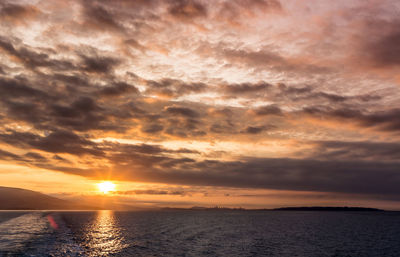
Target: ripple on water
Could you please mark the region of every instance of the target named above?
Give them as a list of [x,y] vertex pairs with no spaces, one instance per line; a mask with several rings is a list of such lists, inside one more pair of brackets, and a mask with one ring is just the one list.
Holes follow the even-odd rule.
[[129,245],[124,243],[124,239],[121,233],[121,227],[118,225],[113,211],[105,210],[101,211],[97,212],[97,215],[93,222],[89,223],[86,227],[85,237],[85,241],[84,246],[90,255],[101,256],[105,256],[119,252],[123,249]]

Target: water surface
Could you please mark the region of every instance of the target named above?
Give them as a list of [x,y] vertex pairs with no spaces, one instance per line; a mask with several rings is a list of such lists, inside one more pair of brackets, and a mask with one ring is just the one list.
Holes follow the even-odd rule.
[[250,211],[169,211],[115,212],[111,211],[79,212],[0,212],[0,256],[168,256],[302,256],[306,257],[321,256],[400,256],[400,213],[394,212],[320,212]]

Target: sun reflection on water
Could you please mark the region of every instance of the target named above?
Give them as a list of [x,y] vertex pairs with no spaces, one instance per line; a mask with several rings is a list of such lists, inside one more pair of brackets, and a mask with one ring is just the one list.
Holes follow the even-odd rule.
[[93,223],[88,226],[86,235],[87,237],[87,248],[91,250],[91,254],[94,256],[108,256],[106,255],[117,253],[127,246],[124,242],[124,238],[121,234],[121,230],[116,221],[115,216],[113,211],[109,210],[98,211],[96,218]]

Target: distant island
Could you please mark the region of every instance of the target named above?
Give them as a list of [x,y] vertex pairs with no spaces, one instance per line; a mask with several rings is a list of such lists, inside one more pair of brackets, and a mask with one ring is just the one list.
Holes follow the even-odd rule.
[[275,211],[385,211],[385,210],[374,208],[354,207],[328,207],[315,206],[311,207],[288,207],[278,208],[272,209]]
[[0,210],[98,210],[102,209],[123,210],[173,210],[202,211],[346,211],[353,212],[368,211],[381,212],[386,210],[374,208],[352,207],[323,207],[319,206],[307,207],[287,207],[271,209],[247,209],[239,207],[233,208],[217,206],[213,207],[207,207],[195,206],[188,208],[178,208],[172,207],[156,208],[158,207],[143,209],[135,206],[107,203],[101,206],[92,204],[91,205],[81,204],[76,202],[60,199],[37,192],[29,190],[18,188],[4,187],[0,186]]
[[375,208],[355,207],[327,207],[323,206],[303,207],[285,207],[270,209],[252,209],[238,208],[218,207],[220,206],[212,207],[203,207],[193,206],[195,207],[187,208],[176,208],[166,207],[161,209],[166,210],[178,210],[201,211],[347,211],[351,212],[358,211],[356,212],[365,211],[370,211],[381,212],[386,210],[384,210]]

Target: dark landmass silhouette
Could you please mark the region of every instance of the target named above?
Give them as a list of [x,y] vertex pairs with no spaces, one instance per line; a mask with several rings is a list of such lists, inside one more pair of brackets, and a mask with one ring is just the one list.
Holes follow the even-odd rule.
[[314,206],[312,207],[287,207],[272,209],[275,211],[385,211],[385,210],[374,208],[354,207],[328,207]]
[[307,207],[287,207],[271,209],[245,209],[240,207],[236,208],[221,207],[217,206],[213,207],[208,207],[194,206],[190,208],[176,208],[172,207],[156,208],[146,208],[138,206],[116,203],[111,198],[101,197],[90,202],[82,204],[74,201],[64,200],[41,193],[35,191],[18,188],[4,187],[0,186],[0,210],[97,210],[104,209],[130,211],[131,210],[177,210],[200,211],[386,211],[384,210],[375,208],[353,207],[323,207],[319,206]]
[[98,208],[60,199],[37,192],[29,190],[17,188],[3,187],[0,186],[0,209],[3,210],[79,210],[98,209]]
[[205,207],[193,206],[195,207],[187,208],[176,208],[166,207],[161,209],[166,210],[187,210],[191,211],[195,210],[202,211],[228,211],[226,210],[234,211],[386,211],[384,210],[375,208],[353,207],[326,207],[322,206],[304,207],[286,207],[271,209],[249,209],[239,208],[217,207],[219,206],[213,207]]
[[0,186],[0,210],[119,210],[123,211],[138,210],[146,210],[151,208],[144,208],[144,207],[118,203],[112,197],[102,196],[97,196],[94,198],[87,201],[83,199],[74,201],[75,200],[65,200],[34,191],[25,189]]

